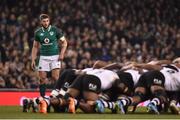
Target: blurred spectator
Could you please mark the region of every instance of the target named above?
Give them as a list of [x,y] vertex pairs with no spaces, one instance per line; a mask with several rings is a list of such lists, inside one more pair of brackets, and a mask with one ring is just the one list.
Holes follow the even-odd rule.
[[0,78],[0,88],[5,88],[6,86],[5,81],[1,76]]
[[1,43],[0,48],[0,76],[6,84],[6,87],[13,88],[37,88],[38,79],[35,73],[30,68],[30,52],[32,45],[34,31],[39,23],[37,17],[41,13],[47,13],[51,15],[52,21],[54,23],[65,31],[66,36],[67,34],[69,44],[64,64],[68,68],[74,68],[81,69],[85,67],[91,67],[95,60],[103,60],[108,61],[125,62],[131,60],[141,62],[147,62],[153,59],[171,59],[180,56],[180,4],[180,0],[103,0],[55,0],[51,1],[47,0],[36,0],[38,1],[30,0],[0,0],[0,39]]

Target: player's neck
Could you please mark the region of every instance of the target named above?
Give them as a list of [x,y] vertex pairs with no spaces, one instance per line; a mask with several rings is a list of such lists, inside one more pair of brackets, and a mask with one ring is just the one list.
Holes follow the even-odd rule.
[[50,24],[47,28],[43,26],[41,27],[44,33],[45,30],[46,31],[50,31],[51,27],[51,26]]

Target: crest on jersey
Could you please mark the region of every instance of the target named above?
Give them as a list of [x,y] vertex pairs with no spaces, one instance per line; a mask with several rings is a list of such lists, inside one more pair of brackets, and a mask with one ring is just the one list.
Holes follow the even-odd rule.
[[45,38],[44,41],[47,45],[48,44],[50,40],[47,38]]
[[40,33],[40,36],[43,36],[44,34],[45,33]]
[[52,30],[50,33],[51,36],[55,34],[54,33]]

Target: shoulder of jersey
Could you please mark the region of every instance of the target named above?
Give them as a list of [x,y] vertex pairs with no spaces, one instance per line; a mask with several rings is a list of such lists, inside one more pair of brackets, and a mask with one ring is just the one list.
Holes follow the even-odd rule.
[[63,30],[59,28],[53,25],[52,24],[52,29],[58,30],[62,31]]
[[52,29],[58,29],[56,26],[52,25],[51,28]]
[[36,33],[40,32],[42,30],[40,26],[39,28],[36,29],[35,32]]

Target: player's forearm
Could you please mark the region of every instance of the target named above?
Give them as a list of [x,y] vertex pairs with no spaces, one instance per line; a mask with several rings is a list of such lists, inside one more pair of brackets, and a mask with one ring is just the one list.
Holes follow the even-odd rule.
[[134,66],[142,69],[153,70],[161,70],[162,67],[158,65],[154,65],[146,64],[137,64]]
[[121,64],[115,63],[111,63],[113,64],[110,64],[104,67],[101,68],[106,69],[110,69],[108,70],[115,69],[121,69],[123,65],[120,63]]
[[173,62],[170,60],[160,60],[156,63],[159,65],[166,64],[171,64]]
[[32,61],[33,61],[37,58],[37,54],[38,50],[35,46],[34,48],[33,46],[31,56],[32,57]]
[[104,61],[98,60],[94,63],[93,68],[94,69],[98,69],[106,66],[108,63]]
[[63,41],[61,47],[62,45],[60,54],[63,55],[65,54],[67,47],[67,41],[65,40]]

